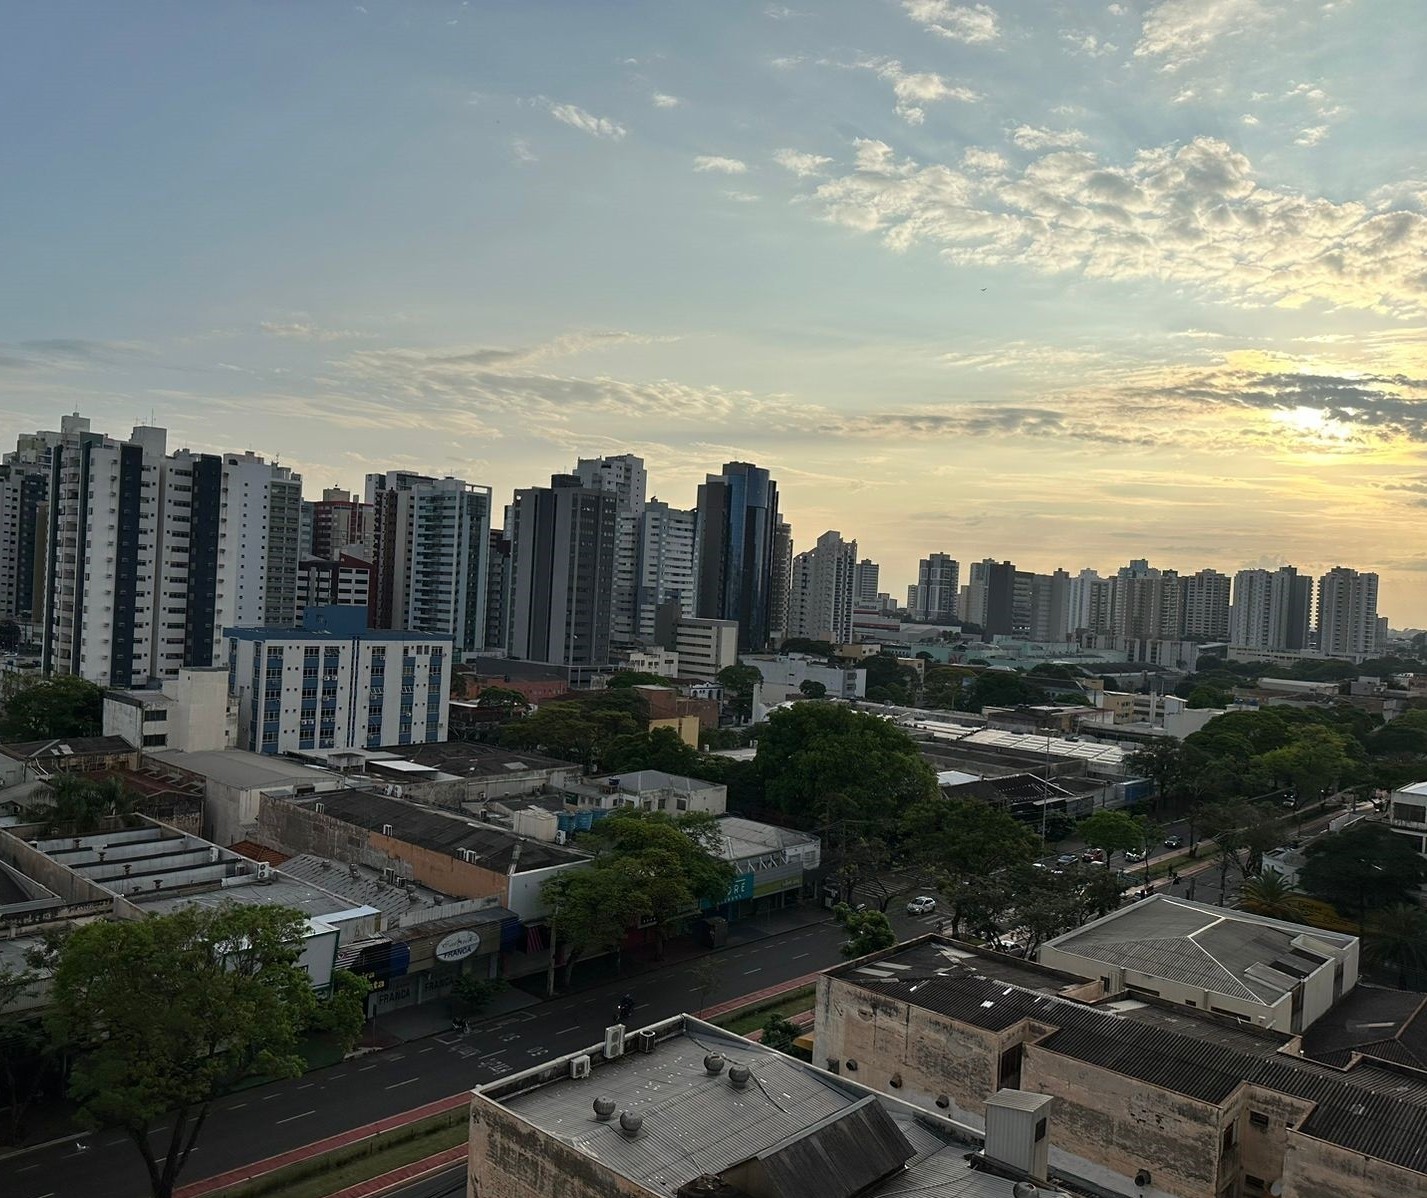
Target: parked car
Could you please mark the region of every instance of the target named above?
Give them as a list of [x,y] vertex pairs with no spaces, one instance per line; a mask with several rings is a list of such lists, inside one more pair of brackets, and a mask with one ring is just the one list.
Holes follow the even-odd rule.
[[1140,863],[1144,861],[1147,854],[1145,849],[1131,849],[1124,852],[1124,858],[1127,863]]
[[1164,839],[1163,844],[1165,848],[1174,850],[1182,848],[1184,844],[1182,837],[1176,835],[1172,835]]
[[931,913],[936,910],[936,900],[932,897],[923,895],[917,897],[907,902],[906,911],[908,915],[922,915]]
[[1104,864],[1106,860],[1106,854],[1104,848],[1089,848],[1081,853],[1081,861],[1085,863],[1094,864]]
[[1073,853],[1063,853],[1057,857],[1056,864],[1062,867],[1077,864],[1080,860],[1079,856]]

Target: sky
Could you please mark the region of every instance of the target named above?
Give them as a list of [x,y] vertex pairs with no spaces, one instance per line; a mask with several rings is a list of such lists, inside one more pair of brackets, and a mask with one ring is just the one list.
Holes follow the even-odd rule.
[[1421,0],[992,0],[799,0],[794,5],[680,0],[65,3],[10,2],[0,51],[0,436],[53,426],[73,409],[113,436],[150,420],[170,429],[169,448],[250,449],[300,470],[310,499],[330,485],[360,490],[365,472],[408,467],[492,485],[497,503],[590,455],[638,452],[658,498],[692,506],[698,481],[733,458],[771,468],[799,549],[834,527],[882,565],[882,588],[898,596],[927,552],[1012,559],[1023,569],[1112,569],[1137,556],[1167,568],[1348,565],[1382,574],[1380,608],[1396,627],[1427,626],[1427,555],[1414,534],[1427,508],[1427,147],[1422,135]]

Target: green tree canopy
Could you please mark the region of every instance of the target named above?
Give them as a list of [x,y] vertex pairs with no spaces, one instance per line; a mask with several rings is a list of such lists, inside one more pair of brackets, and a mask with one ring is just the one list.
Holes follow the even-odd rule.
[[879,911],[855,911],[843,902],[834,907],[834,918],[848,931],[848,939],[840,949],[845,957],[856,958],[890,947],[896,943],[896,935],[886,915]]
[[1406,990],[1413,981],[1420,985],[1427,973],[1427,913],[1419,904],[1405,903],[1389,907],[1377,913],[1368,931],[1364,953],[1369,964],[1387,968],[1395,972],[1399,988]]
[[960,699],[960,710],[980,713],[986,706],[1005,707],[1039,703],[1045,700],[1045,691],[1017,672],[1006,670],[986,669],[981,672],[970,685],[962,688]]
[[514,748],[535,749],[582,763],[587,773],[600,768],[602,750],[615,739],[642,731],[648,723],[648,703],[632,689],[618,689],[613,691],[592,692],[574,699],[544,703],[532,716],[501,728],[500,744]]
[[[705,778],[711,773],[718,772],[723,763],[722,759],[708,760],[705,755],[685,743],[672,727],[660,727],[619,737],[609,742],[600,755],[602,769],[609,773],[625,773],[649,769],[682,776]],[[717,777],[708,780],[720,781]]]
[[659,686],[666,687],[670,685],[670,679],[654,673],[630,670],[620,670],[610,675],[605,684],[607,688],[612,689],[630,688],[637,686]]
[[1151,779],[1155,786],[1156,797],[1161,798],[1168,794],[1183,767],[1180,740],[1169,735],[1155,738],[1128,755],[1125,763],[1128,769],[1141,776]]
[[1103,809],[1080,821],[1077,827],[1078,834],[1087,845],[1102,849],[1108,854],[1141,848],[1146,842],[1146,827],[1144,821],[1123,811]]
[[888,720],[841,705],[804,703],[773,712],[758,745],[756,764],[763,779],[765,800],[797,827],[810,828],[826,822],[828,796],[845,795],[851,807],[841,817],[895,823],[911,804],[936,796],[935,774],[906,733]]
[[910,705],[917,699],[917,680],[915,674],[890,654],[879,653],[863,659],[859,664],[866,672],[865,698],[871,702]]
[[492,686],[481,690],[475,701],[476,707],[497,709],[513,714],[518,714],[529,710],[530,704],[528,700],[522,693],[506,687]]
[[739,663],[721,670],[717,676],[717,680],[724,689],[726,701],[734,710],[738,717],[745,720],[751,718],[754,688],[762,681],[762,675],[756,668]]
[[800,693],[805,697],[811,699],[820,699],[825,697],[827,693],[827,688],[824,684],[807,678],[799,686]]
[[1360,823],[1312,842],[1305,850],[1306,862],[1300,873],[1300,884],[1307,893],[1330,903],[1340,911],[1363,919],[1365,912],[1416,901],[1417,890],[1427,877],[1427,864],[1409,840],[1380,824]]
[[102,735],[102,688],[76,675],[56,675],[47,679],[27,679],[6,697],[0,719],[0,739],[7,741],[27,741],[69,737],[88,737]]
[[[303,1070],[298,1037],[310,1020],[315,1002],[309,979],[298,963],[306,928],[302,913],[281,908],[228,905],[220,908],[186,907],[174,913],[132,920],[102,921],[79,926],[61,944],[55,964],[48,1024],[53,1035],[77,1053],[69,1087],[81,1122],[91,1127],[116,1126],[131,1139],[145,1162],[154,1198],[169,1198],[217,1097],[243,1080],[258,1076],[295,1076]],[[172,1119],[172,1127],[161,1139],[153,1134],[156,1126]]]
[[790,1053],[795,1041],[801,1033],[797,1025],[788,1020],[775,1011],[766,1018],[762,1026],[760,1041],[766,1047],[784,1053]]
[[1349,751],[1349,737],[1322,725],[1309,725],[1294,730],[1285,746],[1262,754],[1261,763],[1277,777],[1289,780],[1296,789],[1300,800],[1305,803],[1315,802],[1355,769],[1355,754]]
[[1264,869],[1260,874],[1248,878],[1241,887],[1238,906],[1252,913],[1281,920],[1292,921],[1298,918],[1304,897],[1295,885],[1287,881],[1282,873],[1273,869]]

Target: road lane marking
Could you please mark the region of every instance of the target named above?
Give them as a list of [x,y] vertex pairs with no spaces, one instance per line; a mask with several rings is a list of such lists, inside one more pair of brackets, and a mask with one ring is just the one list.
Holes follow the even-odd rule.
[[423,1054],[434,1050],[434,1046],[428,1046],[418,1050],[418,1054]]
[[297,1120],[316,1113],[315,1109],[275,1121],[278,1125]]
[[420,1079],[417,1075],[412,1077],[386,1086],[385,1089],[391,1089],[400,1087]]
[[14,1170],[17,1174],[26,1172],[35,1169],[40,1168],[43,1162],[33,1164]]
[[761,971],[761,967],[756,967],[756,968],[744,971],[744,976],[746,976]]
[[359,1067],[358,1071],[365,1071],[376,1068],[378,1064],[374,1063],[373,1064],[361,1067]]
[[796,960],[801,959],[809,956],[811,953],[804,953],[793,956],[790,960]]
[[580,1030],[580,1025],[573,1025],[556,1033],[556,1035],[563,1035],[571,1032]]
[[294,1088],[298,1091],[313,1087],[316,1083],[307,1083]]
[[247,1102],[233,1104],[227,1108],[229,1111],[241,1109],[247,1106]]

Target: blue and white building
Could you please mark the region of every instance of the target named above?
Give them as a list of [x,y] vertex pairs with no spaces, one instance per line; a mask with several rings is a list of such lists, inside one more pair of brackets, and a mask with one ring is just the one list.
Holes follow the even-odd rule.
[[368,628],[366,608],[358,606],[307,608],[303,628],[228,628],[224,634],[228,643],[229,691],[238,701],[238,748],[269,754],[318,749],[352,749],[446,741],[448,731],[449,685],[454,640],[448,635]]

